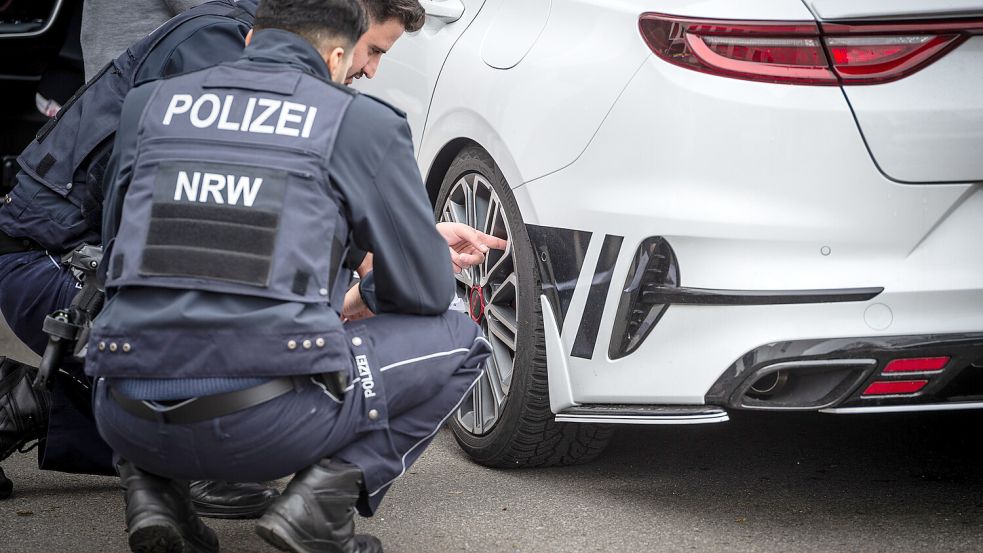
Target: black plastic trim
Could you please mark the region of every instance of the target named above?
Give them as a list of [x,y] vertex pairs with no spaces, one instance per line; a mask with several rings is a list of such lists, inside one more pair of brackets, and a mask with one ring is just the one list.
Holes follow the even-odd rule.
[[613,271],[619,256],[624,237],[613,235],[606,235],[603,242],[591,283],[577,335],[570,356],[586,359],[592,359],[595,347],[606,300],[611,283]]
[[658,299],[655,303],[699,305],[768,305],[791,304],[858,302],[870,300],[884,291],[882,287],[835,289],[797,290],[731,290],[660,286],[654,289]]
[[608,349],[609,359],[618,359],[633,353],[647,338],[669,308],[669,304],[659,302],[653,291],[664,288],[674,288],[680,285],[680,273],[678,260],[671,246],[665,238],[653,235],[640,242],[633,256],[626,277],[616,314]]
[[569,307],[586,255],[592,235],[590,231],[582,231],[570,229],[527,224],[526,228],[533,248],[540,276],[542,293],[546,296],[552,307],[561,334],[564,320]]
[[[780,363],[792,365],[809,363],[818,366],[825,360],[833,364],[854,361],[858,364],[875,360],[852,387],[821,408],[836,407],[907,405],[945,403],[965,400],[963,396],[952,396],[945,387],[964,371],[983,366],[983,332],[966,333],[834,338],[775,342],[755,348],[737,359],[715,382],[705,396],[705,404],[728,406],[734,408],[746,408],[744,394],[752,381]],[[911,378],[926,378],[925,374],[914,376],[897,373],[882,374],[883,367],[893,359],[912,357],[930,357],[947,356],[951,358],[945,369],[928,376],[930,383],[919,393],[901,397],[861,398],[862,391],[874,380],[903,380]],[[765,402],[754,402],[753,409],[769,409]],[[776,405],[775,409],[787,409],[796,407],[789,405]],[[821,406],[809,405],[799,407],[815,410]]]

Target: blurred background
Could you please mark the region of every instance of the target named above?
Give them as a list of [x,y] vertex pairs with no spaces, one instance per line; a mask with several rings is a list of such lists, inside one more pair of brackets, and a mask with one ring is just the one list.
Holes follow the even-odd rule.
[[15,157],[30,141],[38,130],[72,95],[84,83],[80,36],[82,0],[0,0],[0,155],[2,159],[2,180],[0,184],[0,195],[8,191],[15,172]]

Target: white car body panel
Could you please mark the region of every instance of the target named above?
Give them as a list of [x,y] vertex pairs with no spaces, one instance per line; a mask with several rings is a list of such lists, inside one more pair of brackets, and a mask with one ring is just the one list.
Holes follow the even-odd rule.
[[[868,17],[886,2],[838,2],[787,0],[558,0],[534,3],[532,22],[521,23],[518,44],[502,44],[500,10],[516,1],[487,0],[476,15],[470,1],[460,39],[438,41],[422,32],[402,38],[372,82],[358,84],[409,111],[421,170],[426,177],[443,149],[461,139],[479,144],[492,156],[511,186],[525,223],[593,232],[566,316],[560,322],[542,301],[553,411],[586,403],[701,404],[713,383],[740,357],[758,346],[788,340],[978,332],[983,331],[983,252],[975,237],[983,236],[983,155],[979,155],[982,87],[983,75],[964,75],[979,46],[979,37],[943,58],[919,73],[887,85],[840,87],[778,85],[725,78],[680,68],[655,57],[638,35],[638,15],[650,11],[686,16],[743,20],[812,21],[808,4],[824,17]],[[868,301],[787,305],[724,306],[672,305],[636,352],[614,361],[607,354],[622,289],[637,246],[650,236],[665,236],[680,261],[681,286],[730,290],[797,290],[884,287],[883,293]],[[604,305],[592,359],[570,356],[605,235],[624,236]],[[945,0],[918,14],[973,10],[980,0]],[[537,35],[538,20],[544,4],[550,4],[546,25]],[[423,59],[425,78],[405,68]],[[944,81],[958,79],[960,89],[943,91]],[[897,14],[916,6],[906,0],[897,2]],[[897,180],[925,180],[942,184],[910,185]]]
[[547,353],[547,358],[553,360],[548,365],[548,381],[550,401],[550,407],[553,412],[557,413],[569,407],[577,405],[570,380],[570,370],[566,363],[567,357],[565,352],[569,350],[562,341],[555,317],[545,295],[539,298],[543,315],[545,345]]
[[493,19],[482,41],[481,54],[485,63],[496,69],[509,69],[517,65],[531,49],[541,34],[549,18],[551,0],[504,0],[498,3],[497,10],[494,14],[489,14]]
[[[843,87],[849,100],[872,155],[883,172],[889,177],[902,182],[950,182],[983,181],[983,36],[975,36],[925,69],[898,81],[879,85]],[[961,83],[957,88],[951,85],[955,82]]]
[[[482,38],[495,20],[493,10],[482,10],[467,34],[475,40],[460,41],[447,59],[443,74],[465,76],[453,79],[441,79],[437,86],[419,154],[420,167],[426,167],[445,144],[461,134],[447,132],[447,128],[461,125],[483,127],[483,122],[493,122],[492,133],[472,137],[499,161],[499,155],[513,159],[516,173],[509,175],[511,185],[516,186],[569,165],[583,150],[623,87],[650,53],[637,34],[637,9],[611,7],[599,2],[567,0],[553,3],[548,24],[533,48],[517,66],[505,71],[492,68],[482,61]],[[587,29],[576,23],[584,18],[594,22],[589,32],[606,38],[603,50],[582,36]],[[565,62],[557,63],[556,57],[561,51]],[[503,152],[495,143],[508,144]]]
[[465,5],[465,11],[461,18],[449,24],[437,17],[428,17],[423,29],[399,39],[382,61],[383,70],[373,79],[362,78],[355,82],[355,88],[385,99],[407,113],[408,122],[413,130],[414,146],[419,150],[433,91],[448,53],[480,10],[486,0],[459,0]]

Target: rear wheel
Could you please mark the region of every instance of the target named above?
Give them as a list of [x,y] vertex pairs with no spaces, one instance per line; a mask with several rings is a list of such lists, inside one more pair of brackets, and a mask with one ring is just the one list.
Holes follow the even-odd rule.
[[468,147],[458,154],[445,175],[436,203],[437,220],[463,223],[509,241],[506,251],[491,251],[484,262],[457,275],[457,293],[469,306],[472,317],[480,324],[493,348],[482,378],[451,419],[451,426],[459,444],[474,461],[493,467],[531,467],[582,463],[592,460],[605,448],[612,432],[611,427],[574,423],[555,423],[549,404],[545,348],[540,301],[541,289],[532,248],[513,195],[503,175],[489,155],[478,147]]

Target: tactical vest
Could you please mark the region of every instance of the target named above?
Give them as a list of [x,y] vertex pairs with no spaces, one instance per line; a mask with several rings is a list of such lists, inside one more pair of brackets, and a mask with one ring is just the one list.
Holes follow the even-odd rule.
[[339,269],[348,230],[326,170],[340,125],[354,94],[290,67],[279,68],[240,62],[160,81],[141,117],[131,182],[126,193],[120,226],[111,250],[107,289],[133,286],[218,292],[305,303],[328,303]]
[[[0,209],[0,230],[13,237],[32,239],[50,251],[58,253],[70,250],[82,242],[99,243],[100,230],[97,217],[86,217],[88,211],[98,211],[102,193],[97,193],[96,205],[92,205],[92,188],[101,186],[104,167],[112,147],[112,139],[118,125],[124,98],[134,85],[139,70],[150,56],[164,53],[154,51],[158,44],[183,25],[206,16],[222,16],[238,20],[247,28],[252,26],[253,15],[231,0],[215,0],[186,11],[172,18],[106,66],[63,106],[57,116],[48,121],[17,159],[22,172],[17,179],[17,184]],[[229,59],[237,58],[240,52],[230,52]]]

